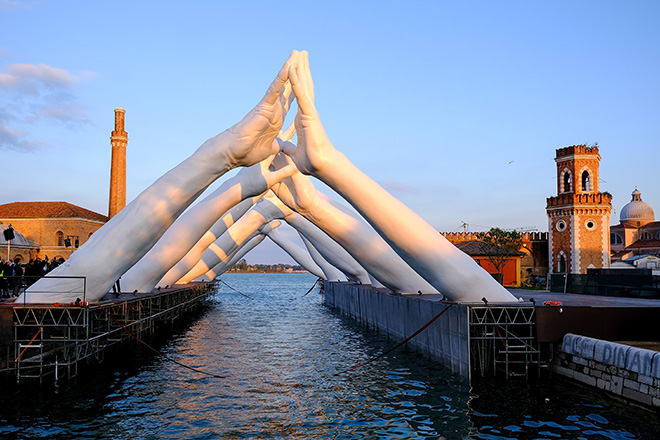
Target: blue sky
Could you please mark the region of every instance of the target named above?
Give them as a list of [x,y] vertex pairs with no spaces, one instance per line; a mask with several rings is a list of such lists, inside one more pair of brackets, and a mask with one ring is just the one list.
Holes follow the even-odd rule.
[[[601,190],[613,193],[613,224],[636,186],[660,215],[658,167],[660,156],[660,3],[656,1],[497,1],[317,2],[117,1],[109,2],[0,0],[0,151],[3,161],[1,203],[16,201],[63,200],[106,214],[107,210],[111,135],[115,107],[126,108],[126,129],[129,134],[127,182],[129,201],[208,139],[236,122],[258,101],[292,49],[307,49],[315,82],[317,106],[332,142],[354,163],[441,231],[459,231],[465,221],[472,232],[495,227],[534,227],[546,232],[545,199],[556,194],[554,157],[557,147],[598,142],[601,152]],[[248,262],[290,262],[284,254],[263,245],[248,255]]]

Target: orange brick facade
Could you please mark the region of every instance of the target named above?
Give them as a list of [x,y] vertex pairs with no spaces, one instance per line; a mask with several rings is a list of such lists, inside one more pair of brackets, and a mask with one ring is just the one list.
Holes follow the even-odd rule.
[[599,192],[599,167],[600,155],[597,147],[580,145],[557,149],[555,161],[557,166],[557,185],[558,195],[547,199],[549,264],[549,273],[576,273],[585,274],[588,268],[608,268],[610,264],[610,235],[611,195]]
[[[75,240],[77,237],[79,246],[83,245],[91,235],[94,232],[100,228],[105,223],[97,221],[75,218],[67,219],[32,218],[30,219],[7,219],[2,221],[5,223],[11,223],[14,228],[19,231],[28,239],[41,244],[34,255],[27,256],[23,256],[26,262],[30,258],[43,258],[47,256],[50,258],[57,258],[61,257],[68,259],[76,249],[75,244]],[[64,246],[64,241],[68,236],[71,240],[71,247]]]
[[[68,259],[77,248],[76,243],[81,246],[88,240],[90,236],[107,222],[107,217],[81,207],[64,202],[15,202],[7,204],[0,205],[0,222],[6,225],[10,224],[27,239],[37,243],[38,247],[20,255],[26,263],[31,258],[57,258],[61,257]],[[70,246],[66,246],[67,237],[70,241]]]

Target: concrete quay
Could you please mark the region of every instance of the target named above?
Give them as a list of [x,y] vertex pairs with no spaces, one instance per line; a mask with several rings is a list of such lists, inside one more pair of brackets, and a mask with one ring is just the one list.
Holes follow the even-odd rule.
[[[530,376],[549,377],[554,374],[598,388],[632,402],[655,408],[660,407],[660,352],[647,347],[658,348],[660,339],[660,300],[579,295],[517,289],[509,289],[520,301],[512,304],[454,304],[435,322],[408,342],[405,346],[423,354],[469,380],[477,376]],[[397,341],[404,341],[451,304],[443,301],[441,295],[424,294],[400,295],[381,289],[344,282],[324,282],[324,303],[370,328],[377,329]]]

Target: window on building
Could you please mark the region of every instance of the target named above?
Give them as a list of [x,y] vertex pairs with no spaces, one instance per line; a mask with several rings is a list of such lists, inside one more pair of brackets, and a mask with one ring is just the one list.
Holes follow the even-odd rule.
[[64,246],[64,236],[62,231],[58,231],[56,234],[57,242],[57,246]]
[[646,231],[642,233],[641,238],[643,240],[652,240],[652,234],[650,232]]
[[656,239],[660,240],[660,231],[658,231],[655,236]]
[[591,190],[590,183],[590,177],[589,172],[585,170],[582,174],[582,190],[585,191],[589,191]]
[[558,268],[558,272],[561,273],[566,273],[566,259],[564,255],[562,254],[559,255]]
[[570,192],[571,190],[571,177],[570,172],[566,171],[564,174],[563,179],[563,188],[564,192]]
[[611,246],[612,245],[614,245],[623,244],[623,240],[620,234],[616,233],[617,232],[612,232],[610,235]]

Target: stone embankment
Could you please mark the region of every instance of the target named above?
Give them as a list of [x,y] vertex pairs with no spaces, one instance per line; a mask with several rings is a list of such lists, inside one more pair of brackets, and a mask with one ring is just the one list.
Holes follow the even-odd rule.
[[660,409],[660,352],[618,343],[585,337],[573,334],[566,334],[562,342],[558,347],[558,355],[553,361],[552,369],[555,373],[609,392],[631,401]]

